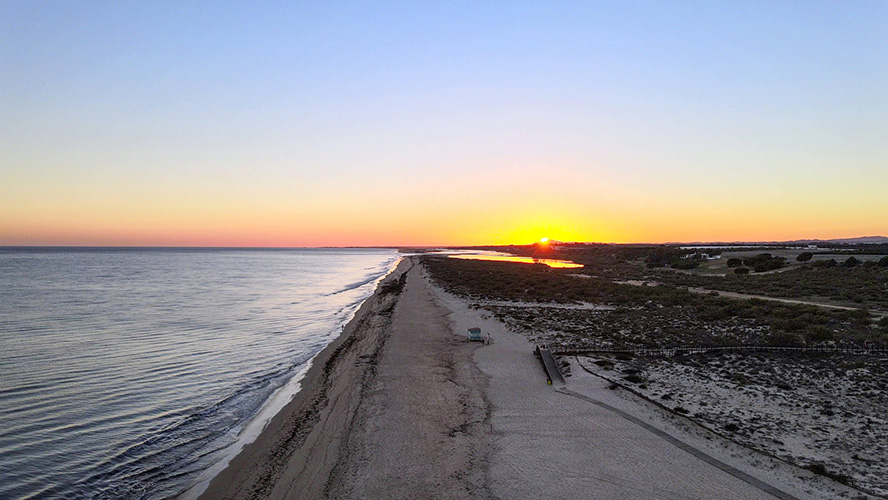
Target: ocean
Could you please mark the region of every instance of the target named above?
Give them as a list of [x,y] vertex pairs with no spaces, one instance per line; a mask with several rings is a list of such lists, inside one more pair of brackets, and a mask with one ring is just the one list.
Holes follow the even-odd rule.
[[180,249],[0,248],[0,499],[62,498],[69,499],[171,499],[212,475],[299,389],[298,381],[313,356],[336,337],[377,284],[400,260],[396,251],[384,249]]

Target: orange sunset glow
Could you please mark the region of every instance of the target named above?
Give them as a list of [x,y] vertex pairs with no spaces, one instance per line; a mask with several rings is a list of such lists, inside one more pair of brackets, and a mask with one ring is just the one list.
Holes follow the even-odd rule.
[[[871,41],[885,39],[878,15],[868,15],[853,32],[830,24],[831,14],[785,41],[785,30],[764,31],[750,18],[675,8],[676,29],[659,15],[611,7],[578,7],[568,18],[624,27],[604,37],[582,23],[537,23],[538,13],[502,25],[483,7],[471,29],[420,9],[380,9],[384,23],[336,22],[296,8],[271,20],[243,12],[215,11],[204,35],[170,21],[179,17],[148,7],[131,31],[111,29],[110,13],[59,22],[80,39],[24,20],[3,31],[37,44],[32,52],[20,44],[6,45],[9,63],[0,80],[4,90],[0,184],[0,245],[299,246],[456,245],[532,243],[544,237],[559,241],[643,242],[775,240],[845,237],[888,233],[888,150],[882,146],[888,120],[887,52]],[[42,13],[25,9],[17,15],[39,19]],[[154,30],[161,30],[170,43],[158,43]]]
[[380,186],[372,192],[333,193],[325,197],[258,196],[252,200],[242,198],[233,190],[223,189],[197,197],[187,193],[157,199],[133,186],[130,198],[98,192],[45,202],[35,193],[18,192],[2,198],[4,219],[0,222],[0,244],[54,245],[215,246],[333,246],[525,244],[540,240],[626,242],[775,240],[813,237],[836,237],[886,232],[878,215],[888,210],[884,198],[851,200],[843,206],[825,206],[815,199],[808,203],[776,200],[749,207],[739,199],[718,204],[710,199],[697,202],[645,201],[618,195],[586,201],[575,187],[553,185],[552,192],[560,192],[564,198],[553,196],[542,207],[520,195],[510,199],[510,193],[494,193],[476,205],[459,193],[403,186]]

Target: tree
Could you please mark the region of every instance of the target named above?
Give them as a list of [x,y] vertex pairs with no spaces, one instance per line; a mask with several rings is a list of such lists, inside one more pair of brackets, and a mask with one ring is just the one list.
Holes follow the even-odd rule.
[[811,252],[802,252],[797,256],[796,261],[804,263],[810,261],[813,257],[813,253]]
[[888,267],[888,256],[886,256],[879,260],[878,265],[881,267]]
[[741,259],[737,258],[731,258],[727,260],[727,266],[731,268],[738,267],[742,265],[742,263]]
[[762,253],[753,257],[749,257],[743,260],[743,264],[747,266],[753,267],[759,264],[766,263],[772,259],[772,255],[769,253]]
[[780,256],[775,257],[768,254],[761,254],[757,256],[746,260],[743,263],[748,267],[752,267],[755,272],[764,272],[778,269],[783,267],[785,262],[785,258]]
[[680,259],[670,264],[670,267],[675,268],[673,269],[688,270],[693,269],[699,266],[699,262],[692,259]]
[[843,265],[846,267],[850,268],[855,267],[860,264],[859,260],[852,256],[848,258],[848,259],[844,261]]

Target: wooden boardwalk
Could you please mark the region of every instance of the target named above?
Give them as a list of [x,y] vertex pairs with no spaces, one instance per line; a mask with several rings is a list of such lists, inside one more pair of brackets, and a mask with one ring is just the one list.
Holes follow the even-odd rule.
[[865,348],[831,347],[827,346],[817,347],[759,346],[676,346],[674,347],[653,348],[645,347],[623,348],[600,348],[551,350],[553,354],[563,356],[571,356],[595,354],[629,354],[639,356],[669,356],[715,352],[736,352],[740,353],[759,352],[790,352],[813,353],[824,353],[866,355],[888,355],[888,348]]

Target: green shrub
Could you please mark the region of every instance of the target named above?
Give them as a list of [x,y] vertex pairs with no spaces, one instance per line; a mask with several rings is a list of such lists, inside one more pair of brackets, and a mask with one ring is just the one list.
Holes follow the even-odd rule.
[[699,266],[699,262],[697,260],[689,259],[682,259],[677,261],[670,264],[670,267],[681,270],[688,270],[693,269]]
[[835,336],[833,331],[826,327],[819,325],[817,325],[810,328],[806,331],[805,336],[806,340],[813,342],[820,342],[833,340]]
[[750,271],[749,268],[743,267],[739,267],[733,270],[736,275],[744,275],[749,274]]
[[765,342],[768,345],[782,347],[795,347],[802,346],[803,344],[799,336],[788,332],[776,332],[766,337]]
[[727,266],[731,268],[738,267],[742,265],[742,260],[738,258],[731,258],[727,260]]
[[767,262],[772,259],[772,255],[769,253],[763,253],[756,256],[747,258],[743,261],[744,265],[753,267],[761,263]]
[[832,268],[837,266],[838,264],[836,260],[834,259],[827,259],[829,260],[821,261],[816,261],[812,264],[814,267],[823,268]]
[[808,326],[806,322],[802,319],[798,317],[794,318],[780,319],[775,320],[772,324],[775,328],[788,332],[795,332],[803,330]]
[[755,267],[755,272],[762,272],[774,270],[779,269],[783,267],[785,262],[785,258],[779,257],[757,265]]

